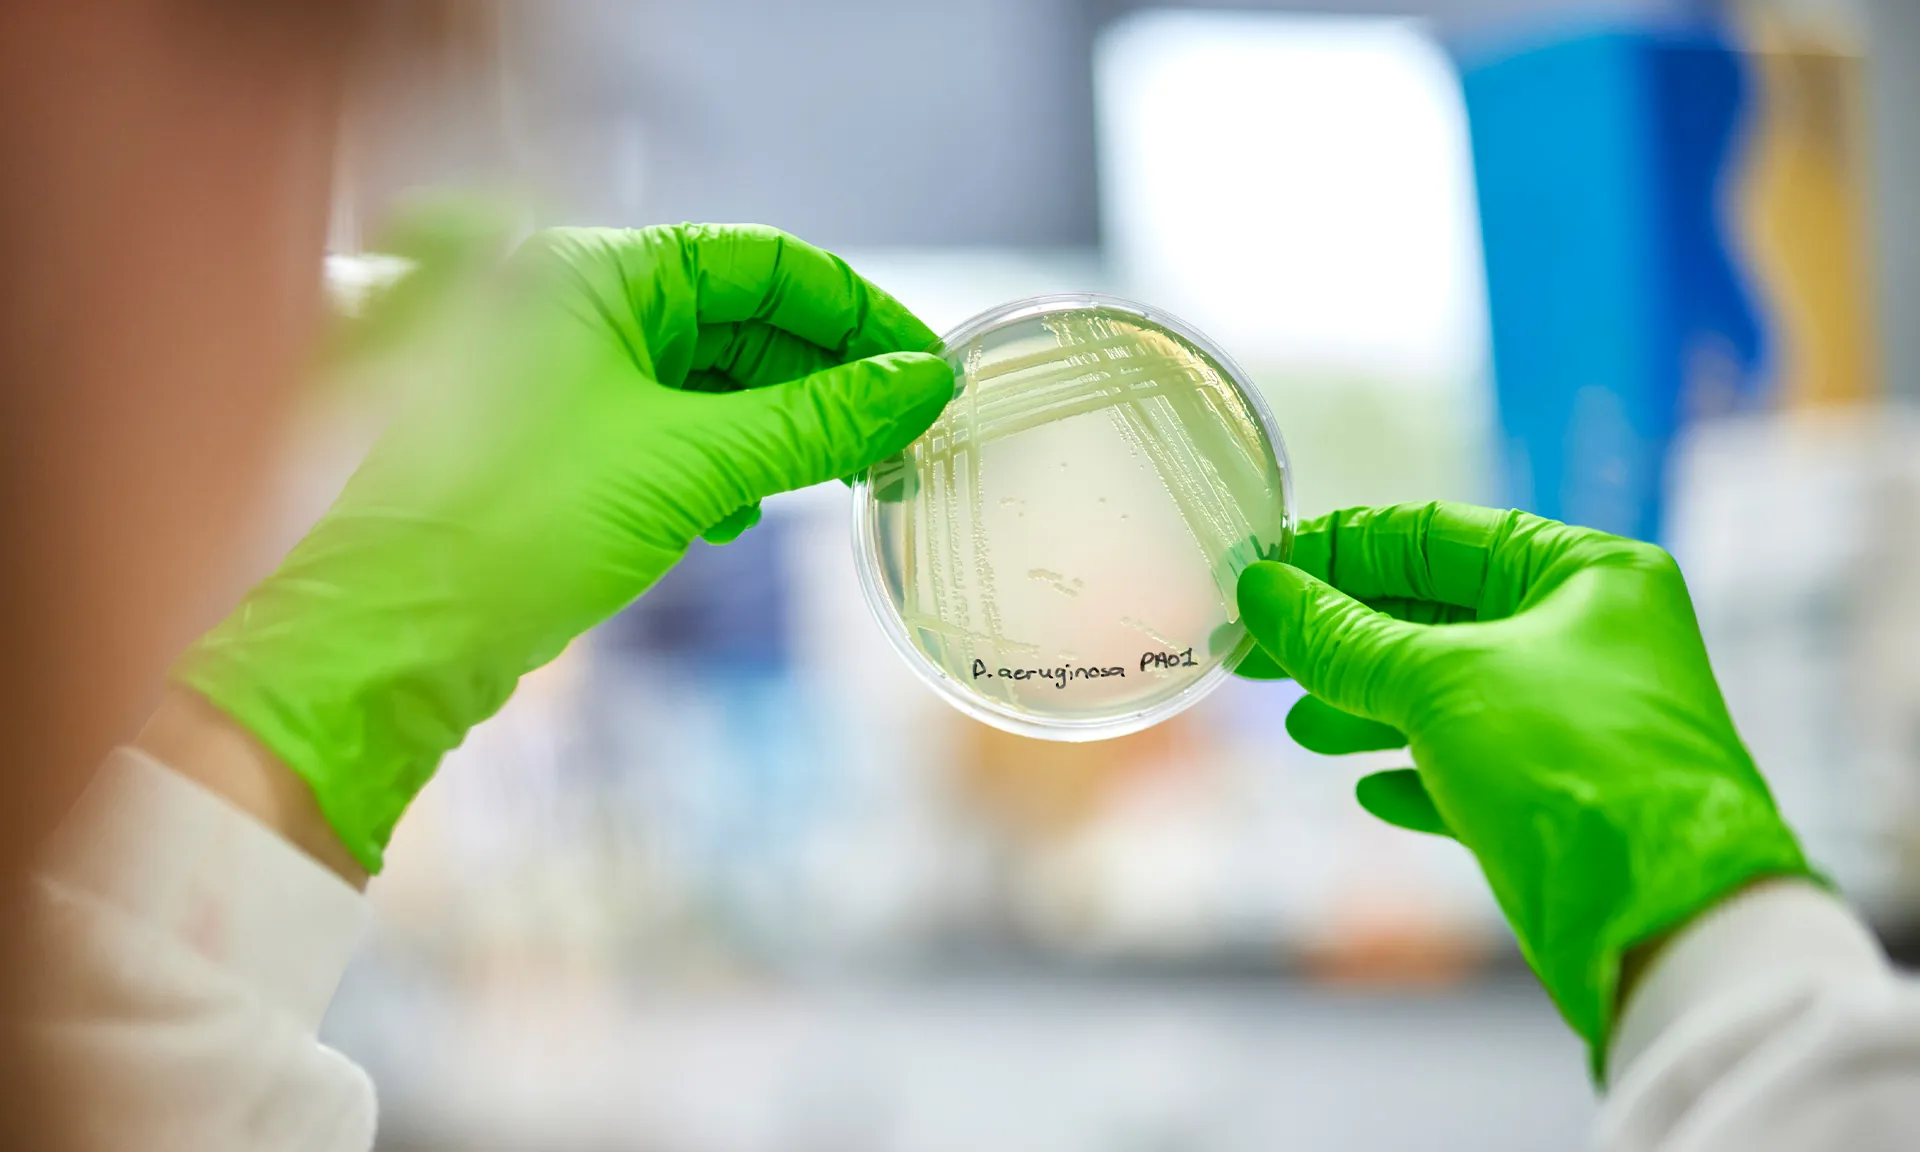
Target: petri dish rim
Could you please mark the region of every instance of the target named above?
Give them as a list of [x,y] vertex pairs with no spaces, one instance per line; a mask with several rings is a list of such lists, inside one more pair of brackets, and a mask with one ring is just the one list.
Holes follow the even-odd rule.
[[[852,539],[856,572],[866,605],[896,653],[940,698],[973,718],[1013,734],[1061,742],[1092,742],[1140,732],[1187,710],[1218,687],[1253,646],[1251,634],[1244,634],[1228,657],[1173,696],[1134,711],[1105,717],[1040,719],[982,698],[964,687],[915,645],[884,584],[878,519],[873,515],[868,472],[863,471],[852,484]],[[1023,298],[984,310],[947,333],[931,351],[941,355],[1000,325],[1055,312],[1095,308],[1131,314],[1172,332],[1210,360],[1246,403],[1267,440],[1281,477],[1282,520],[1281,559],[1289,557],[1296,526],[1291,465],[1280,429],[1266,401],[1236,362],[1219,346],[1171,312],[1124,298],[1097,292],[1062,292]]]

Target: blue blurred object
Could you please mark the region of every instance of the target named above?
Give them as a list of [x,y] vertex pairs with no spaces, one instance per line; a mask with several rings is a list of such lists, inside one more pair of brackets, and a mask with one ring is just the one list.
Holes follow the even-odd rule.
[[681,562],[669,571],[646,594],[602,627],[602,643],[608,651],[681,662],[709,671],[785,673],[791,664],[790,601],[792,593],[783,555],[790,527],[776,512],[729,544],[716,547],[696,538]]
[[829,755],[822,708],[795,663],[794,620],[798,592],[789,556],[795,525],[784,506],[771,502],[761,522],[724,547],[695,540],[682,560],[647,593],[603,626],[596,638],[591,708],[597,743],[603,813],[627,848],[644,852],[655,877],[668,877],[689,915],[713,938],[738,955],[778,961],[819,947],[824,921],[804,911],[817,899],[805,864],[829,824],[851,798],[838,772],[845,758]]
[[1660,538],[1667,458],[1676,433],[1693,416],[1749,408],[1762,400],[1763,334],[1752,300],[1730,253],[1720,213],[1725,177],[1751,96],[1741,61],[1729,41],[1711,28],[1583,33],[1462,60],[1463,86],[1469,115],[1487,273],[1497,393],[1512,501],[1543,515],[1649,540]]

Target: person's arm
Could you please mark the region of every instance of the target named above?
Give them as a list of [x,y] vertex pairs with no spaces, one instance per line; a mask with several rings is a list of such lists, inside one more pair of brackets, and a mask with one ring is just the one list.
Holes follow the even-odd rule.
[[87,1089],[88,1147],[293,1148],[349,1152],[371,1143],[372,1097],[364,1075],[315,1041],[315,1029],[366,915],[359,889],[380,866],[395,823],[450,749],[507,700],[519,678],[649,588],[699,535],[721,544],[753,526],[761,497],[855,473],[912,442],[952,397],[952,375],[924,324],[833,256],[769,228],[686,225],[635,231],[575,230],[544,233],[393,356],[420,389],[330,510],[282,564],[174,666],[170,694],[135,746],[114,753],[51,847],[35,889],[41,948],[54,981],[33,1002],[40,1055]]
[[[768,227],[685,225],[637,230],[558,230],[534,235],[498,274],[450,294],[449,314],[431,316],[420,339],[392,354],[415,392],[326,515],[234,612],[192,646],[170,673],[175,686],[208,703],[307,786],[326,825],[360,870],[377,874],[395,824],[447,752],[507,700],[521,676],[553,659],[577,636],[633,601],[678,560],[696,537],[724,544],[756,522],[762,497],[850,475],[900,450],[928,427],[953,395],[953,377],[926,325],[836,257]],[[276,782],[244,782],[250,807],[288,816],[291,804]],[[210,758],[249,773],[247,749],[217,741]],[[333,851],[323,834],[302,844],[324,861]]]
[[367,921],[365,897],[260,821],[138,748],[121,748],[112,754],[43,850],[30,901],[38,954],[29,1039],[34,1060],[76,1094],[71,1114],[80,1148],[239,1152],[261,1149],[362,1152],[372,1144],[375,1096],[367,1077],[345,1058],[317,1043],[317,1027]]
[[1920,995],[1895,977],[1865,925],[1817,880],[1737,735],[1714,681],[1678,567],[1657,547],[1518,513],[1443,503],[1341,511],[1301,525],[1290,564],[1256,563],[1241,576],[1238,601],[1261,649],[1240,671],[1254,677],[1294,676],[1309,692],[1287,717],[1288,731],[1308,749],[1328,753],[1408,747],[1414,766],[1363,778],[1356,793],[1367,810],[1400,827],[1457,838],[1480,862],[1528,960],[1569,1022],[1590,1042],[1595,1078],[1616,1085],[1595,1136],[1603,1152],[1752,1152],[1909,1147],[1920,1128]]
[[1659,948],[1629,994],[1617,1024],[1609,1063],[1614,1083],[1593,1134],[1598,1152],[1770,1152],[1819,1148],[1882,1152],[1912,1147],[1920,1126],[1920,985],[1893,970],[1865,923],[1832,893],[1804,881],[1770,881],[1756,885],[1701,914]]
[[1626,959],[1759,880],[1815,875],[1733,726],[1711,670],[1682,575],[1671,557],[1655,546],[1512,511],[1439,503],[1345,510],[1301,525],[1289,564],[1256,562],[1239,577],[1239,605],[1268,662],[1241,671],[1291,675],[1309,692],[1286,718],[1289,732],[1308,749],[1328,753],[1406,747],[1414,766],[1365,777],[1356,788],[1359,803],[1390,824],[1456,838],[1479,862],[1525,956],[1567,1020],[1589,1043],[1592,1072],[1603,1081]]
[[235,722],[189,690],[169,689],[162,703],[136,738],[133,746],[271,830],[356,889],[365,889],[369,874],[351,855],[323,814],[310,786]]

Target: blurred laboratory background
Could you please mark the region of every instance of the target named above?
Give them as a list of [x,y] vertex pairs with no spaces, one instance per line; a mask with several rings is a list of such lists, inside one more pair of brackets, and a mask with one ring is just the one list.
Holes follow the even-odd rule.
[[[1665,543],[1682,559],[1731,709],[1809,849],[1898,951],[1920,941],[1920,417],[1920,40],[1920,7],[1909,0],[1291,0],[1210,4],[1119,0],[392,0],[343,140],[328,273],[346,313],[383,274],[382,230],[423,197],[484,196],[518,227],[764,221],[837,251],[943,331],[984,307],[1042,291],[1097,288],[1169,309],[1208,333],[1252,373],[1285,431],[1302,511],[1430,497],[1512,505]],[[833,485],[769,502],[765,522],[729,546],[696,548],[659,587],[538,674],[452,757],[402,827],[374,896],[378,921],[326,1024],[327,1040],[370,1068],[382,1100],[380,1149],[571,1152],[1189,1152],[1578,1148],[1595,1106],[1583,1053],[1519,961],[1471,859],[1455,844],[1378,825],[1351,801],[1353,780],[1405,756],[1314,757],[1285,736],[1292,685],[1236,682],[1164,726],[1104,744],[1043,744],[987,729],[940,703],[893,654],[862,601],[852,566],[848,492]],[[380,422],[379,389],[331,384],[304,399],[255,560],[266,566],[326,504]]]

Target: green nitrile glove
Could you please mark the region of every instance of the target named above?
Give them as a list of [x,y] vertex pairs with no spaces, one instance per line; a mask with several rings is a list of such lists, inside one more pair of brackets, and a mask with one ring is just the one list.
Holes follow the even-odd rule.
[[1514,512],[1445,503],[1345,510],[1304,524],[1295,539],[1290,565],[1262,562],[1242,572],[1237,597],[1247,625],[1278,669],[1257,659],[1241,670],[1250,675],[1290,674],[1309,692],[1288,715],[1287,730],[1309,750],[1330,754],[1409,746],[1416,767],[1367,776],[1356,789],[1362,806],[1388,823],[1457,837],[1478,859],[1527,959],[1568,1021],[1590,1043],[1596,1078],[1602,1071],[1623,952],[1655,938],[1757,877],[1809,874],[1809,866],[1735,731],[1708,662],[1682,575],[1668,553],[1651,545]]
[[762,497],[851,474],[903,448],[929,426],[952,395],[953,378],[928,327],[833,256],[768,228],[688,225],[637,231],[569,230],[538,234],[443,334],[455,337],[418,361],[431,386],[382,438],[327,515],[235,612],[184,655],[172,675],[236,720],[310,784],[324,814],[359,862],[376,872],[396,820],[450,748],[507,700],[520,676],[553,658],[576,636],[633,600],[677,561],[697,534],[721,543],[752,525]]

